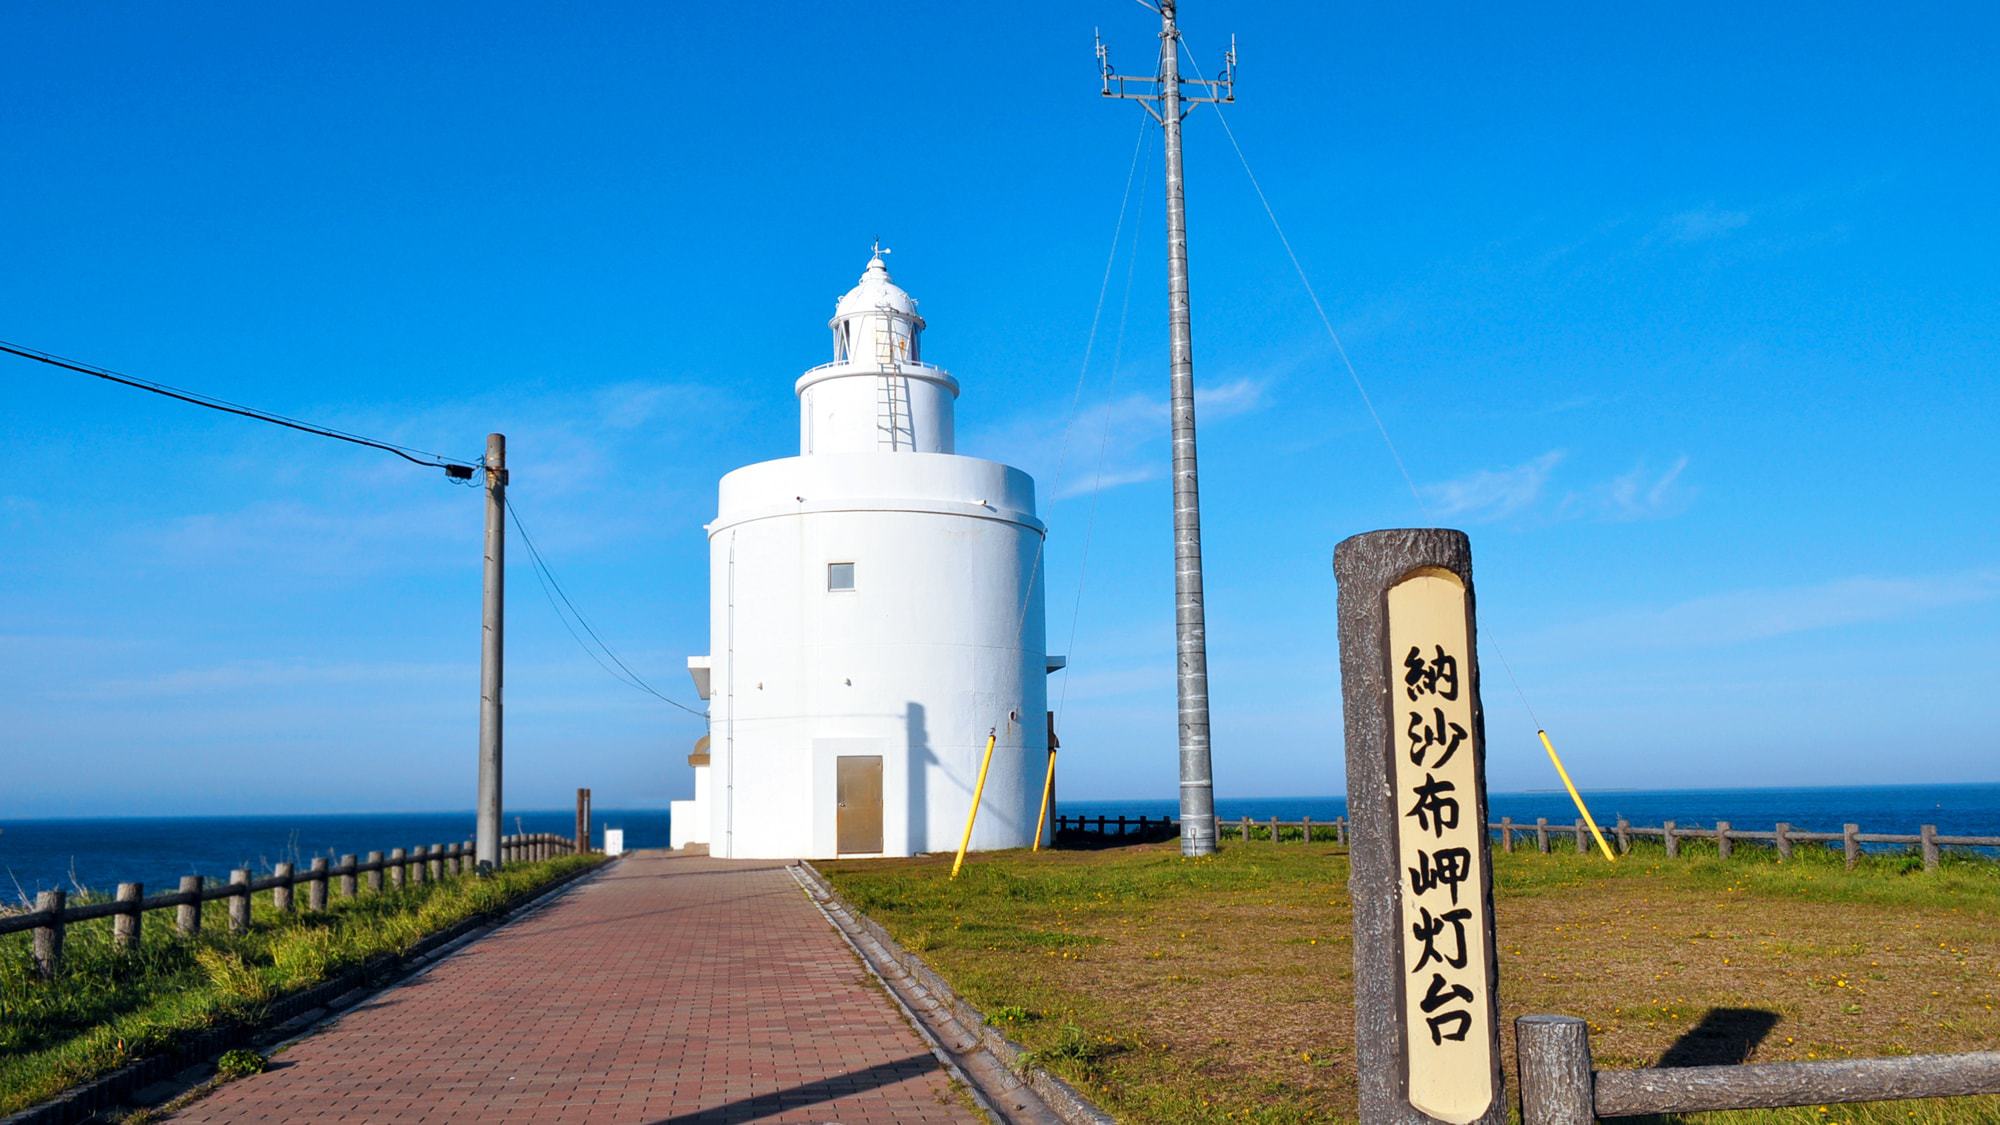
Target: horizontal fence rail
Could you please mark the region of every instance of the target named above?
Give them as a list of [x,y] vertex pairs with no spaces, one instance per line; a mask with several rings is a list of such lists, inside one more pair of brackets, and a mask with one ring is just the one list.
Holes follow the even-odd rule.
[[[1618,854],[1630,853],[1633,838],[1659,839],[1669,858],[1679,858],[1683,842],[1693,839],[1714,841],[1719,857],[1730,858],[1734,842],[1770,843],[1781,858],[1792,859],[1795,843],[1841,845],[1847,867],[1853,868],[1861,856],[1863,844],[1895,844],[1919,846],[1925,869],[1937,868],[1942,847],[2000,847],[2000,836],[1941,836],[1934,825],[1922,825],[1916,834],[1862,832],[1858,824],[1846,823],[1841,832],[1811,832],[1794,829],[1788,822],[1778,822],[1771,831],[1738,829],[1727,821],[1717,821],[1712,827],[1682,826],[1671,819],[1656,827],[1634,826],[1621,817],[1610,832]],[[1572,833],[1577,851],[1589,850],[1589,837],[1585,822],[1579,819],[1568,825],[1553,825],[1543,817],[1530,824],[1505,818],[1488,825],[1505,852],[1514,852],[1517,838],[1533,838],[1539,852],[1549,853],[1553,836]]]
[[[1346,843],[1347,823],[1343,816],[1329,821],[1317,821],[1307,817],[1289,821],[1272,818],[1261,820],[1246,818],[1217,821],[1218,832],[1221,838],[1254,839],[1274,839],[1303,842],[1318,841]],[[1052,819],[1058,832],[1071,831],[1103,836],[1118,836],[1158,834],[1170,835],[1179,833],[1179,823],[1170,817],[1058,816]]]
[[[146,897],[142,883],[119,883],[113,899],[71,906],[63,889],[39,892],[34,910],[0,915],[0,935],[31,931],[36,968],[44,979],[55,977],[60,968],[66,928],[72,924],[104,918],[112,918],[115,947],[128,950],[139,942],[144,914],[174,907],[177,933],[190,937],[200,934],[202,903],[227,900],[229,931],[243,933],[250,925],[252,895],[269,891],[273,908],[282,913],[294,912],[296,889],[306,887],[305,912],[318,913],[327,909],[329,883],[337,879],[340,897],[355,898],[360,891],[359,877],[366,876],[365,889],[372,894],[382,891],[385,877],[396,889],[474,872],[474,842],[370,852],[364,861],[349,853],[333,865],[324,857],[314,858],[304,872],[291,863],[277,863],[271,875],[254,879],[249,869],[235,869],[227,883],[212,882],[199,875],[182,876],[178,890]],[[553,834],[527,834],[502,837],[501,865],[542,860],[584,851],[574,839]]]
[[[1684,826],[1670,820],[1659,826],[1634,826],[1621,817],[1608,835],[1618,854],[1629,853],[1634,839],[1658,839],[1671,859],[1680,857],[1682,843],[1691,840],[1713,841],[1720,857],[1730,858],[1735,842],[1770,843],[1782,858],[1792,858],[1796,843],[1840,845],[1849,868],[1855,866],[1866,844],[1918,846],[1926,869],[1937,868],[1942,847],[2000,848],[2000,836],[1940,835],[1934,825],[1922,825],[1918,834],[1862,832],[1858,824],[1847,823],[1840,832],[1814,832],[1795,829],[1787,822],[1778,822],[1771,831],[1739,829],[1727,821],[1717,821],[1712,827]],[[1345,816],[1319,822],[1307,817],[1291,820],[1242,818],[1217,821],[1222,839],[1347,843],[1348,828]],[[1592,845],[1586,822],[1580,819],[1564,825],[1540,818],[1531,823],[1504,817],[1487,825],[1505,852],[1514,852],[1518,842],[1533,841],[1538,851],[1548,853],[1562,836],[1570,836],[1577,852],[1589,851]],[[1106,836],[1128,836],[1178,832],[1178,824],[1170,817],[1097,816],[1055,816],[1055,829]]]
[[1564,1125],[1597,1119],[1697,1112],[2000,1094],[2000,1052],[1675,1068],[1593,1070],[1587,1022],[1573,1017],[1537,1015],[1515,1021],[1524,1125]]

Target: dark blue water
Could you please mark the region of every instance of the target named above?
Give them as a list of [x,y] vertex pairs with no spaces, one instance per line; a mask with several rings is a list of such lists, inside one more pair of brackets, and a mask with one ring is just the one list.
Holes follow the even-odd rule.
[[[1584,794],[1592,816],[1607,830],[1622,815],[1636,826],[1658,826],[1668,818],[1682,827],[1708,827],[1723,819],[1739,830],[1768,831],[1780,820],[1803,832],[1839,832],[1843,823],[1857,823],[1864,832],[1916,834],[1922,824],[1934,824],[1941,835],[2000,836],[2000,783],[1958,785],[1748,789],[1614,790]],[[1346,814],[1346,800],[1340,797],[1216,798],[1217,816],[1223,820],[1242,818],[1295,820],[1305,815],[1322,822]],[[1509,817],[1532,826],[1538,816],[1567,827],[1579,816],[1565,791],[1488,794],[1491,820]],[[1061,815],[1152,816],[1179,815],[1174,801],[1164,800],[1062,802]]]
[[[474,834],[471,811],[409,814],[348,814],[242,817],[0,820],[0,902],[76,883],[107,893],[120,881],[143,881],[150,892],[171,889],[185,873],[220,878],[239,866],[263,872],[282,860],[304,866],[312,857],[463,841]],[[1685,827],[1707,827],[1722,818],[1741,830],[1768,830],[1780,819],[1803,831],[1836,831],[1850,821],[1869,832],[1916,833],[1922,824],[1935,824],[1943,835],[2000,835],[2000,783],[1933,786],[1625,791],[1586,793],[1593,814],[1607,829],[1621,815],[1635,825],[1656,826],[1668,818]],[[1223,798],[1216,802],[1219,817],[1329,821],[1347,812],[1341,797]],[[1490,794],[1490,815],[1532,825],[1537,816],[1567,826],[1578,816],[1566,793],[1550,791]],[[667,810],[598,810],[593,815],[593,837],[601,845],[603,827],[624,828],[627,847],[665,847],[669,839]],[[1153,817],[1177,815],[1175,803],[1164,800],[1063,801],[1061,815]],[[570,833],[573,810],[509,812],[505,831]]]
[[[195,874],[224,879],[236,867],[267,873],[276,862],[290,861],[303,868],[315,856],[365,855],[370,851],[462,842],[474,837],[474,813],[466,812],[160,818],[0,819],[0,902],[14,903],[43,889],[84,887],[109,894],[120,881],[143,882],[149,894],[174,889],[182,875]],[[592,829],[594,843],[601,847],[603,828],[623,828],[627,847],[665,847],[669,840],[667,810],[594,809]],[[570,835],[574,829],[574,809],[508,812],[503,831]]]

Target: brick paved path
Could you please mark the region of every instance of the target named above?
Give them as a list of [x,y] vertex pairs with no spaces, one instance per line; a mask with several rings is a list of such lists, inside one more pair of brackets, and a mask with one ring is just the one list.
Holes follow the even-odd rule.
[[272,1071],[227,1086],[173,1116],[178,1122],[299,1120],[612,1122],[968,1122],[980,1119],[948,1085],[947,1073],[779,863],[639,853],[439,962],[424,974],[372,997],[275,1058]]

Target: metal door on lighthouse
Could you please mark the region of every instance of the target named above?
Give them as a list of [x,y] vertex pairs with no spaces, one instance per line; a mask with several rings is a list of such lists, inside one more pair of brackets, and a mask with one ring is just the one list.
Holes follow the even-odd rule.
[[883,850],[883,758],[879,755],[853,756],[837,756],[837,796],[836,851],[841,854],[880,854]]

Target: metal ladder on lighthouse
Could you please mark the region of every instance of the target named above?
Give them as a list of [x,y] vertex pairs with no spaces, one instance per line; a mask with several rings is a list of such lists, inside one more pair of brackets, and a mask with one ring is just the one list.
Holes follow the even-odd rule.
[[914,428],[905,378],[901,375],[899,350],[908,346],[895,332],[895,320],[885,311],[877,323],[876,340],[876,359],[880,374],[878,378],[878,446],[894,451],[914,448]]

